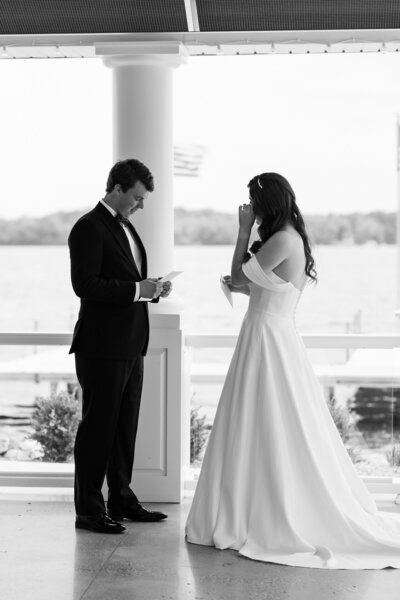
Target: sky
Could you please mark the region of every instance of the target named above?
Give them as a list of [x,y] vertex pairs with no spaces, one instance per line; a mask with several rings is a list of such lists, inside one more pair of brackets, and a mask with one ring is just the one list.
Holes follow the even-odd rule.
[[[205,149],[199,178],[175,178],[175,205],[190,209],[210,208],[226,212],[236,212],[237,205],[247,200],[247,182],[256,174],[274,170],[286,176],[295,190],[300,207],[305,214],[322,214],[397,210],[396,120],[400,110],[400,55],[393,53],[365,53],[361,54],[334,54],[192,57],[174,72],[174,144],[199,144]],[[0,183],[1,187],[0,218],[34,217],[62,210],[68,211],[92,206],[103,196],[106,177],[112,164],[111,131],[111,71],[98,59],[4,60],[0,61]]]

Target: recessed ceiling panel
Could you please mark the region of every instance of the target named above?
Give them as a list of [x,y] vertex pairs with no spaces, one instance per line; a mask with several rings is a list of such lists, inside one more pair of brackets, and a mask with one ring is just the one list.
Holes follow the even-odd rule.
[[172,32],[183,32],[188,31],[184,0],[30,0],[0,0],[0,35],[35,34],[113,33]]
[[370,29],[395,29],[400,27],[400,0],[197,0],[197,9],[200,27],[200,31],[267,31],[304,30]]

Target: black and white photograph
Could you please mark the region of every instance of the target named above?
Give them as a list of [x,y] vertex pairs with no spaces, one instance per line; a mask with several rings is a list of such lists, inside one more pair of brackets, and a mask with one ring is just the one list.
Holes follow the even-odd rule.
[[0,581],[3,598],[23,600],[398,600],[400,591],[400,4],[387,0],[0,0]]

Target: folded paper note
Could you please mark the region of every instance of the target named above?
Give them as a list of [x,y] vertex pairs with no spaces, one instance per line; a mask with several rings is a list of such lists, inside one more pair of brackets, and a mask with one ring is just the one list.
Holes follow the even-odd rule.
[[171,271],[165,276],[159,279],[163,282],[168,281],[169,281],[173,279],[182,273],[184,271]]
[[233,308],[233,296],[231,291],[229,287],[225,282],[223,277],[221,274],[220,279],[221,288],[228,301]]

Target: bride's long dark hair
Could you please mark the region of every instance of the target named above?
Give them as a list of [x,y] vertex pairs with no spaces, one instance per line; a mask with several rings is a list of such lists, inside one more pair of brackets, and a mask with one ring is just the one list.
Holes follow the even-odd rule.
[[261,175],[253,177],[248,184],[250,198],[254,213],[261,222],[257,229],[260,239],[254,242],[244,260],[248,261],[252,254],[256,254],[262,245],[276,232],[283,229],[289,222],[299,234],[303,241],[306,260],[305,272],[312,280],[317,281],[317,276],[314,259],[311,252],[311,248],[304,221],[296,202],[295,194],[289,182],[282,176],[276,173],[262,173]]

